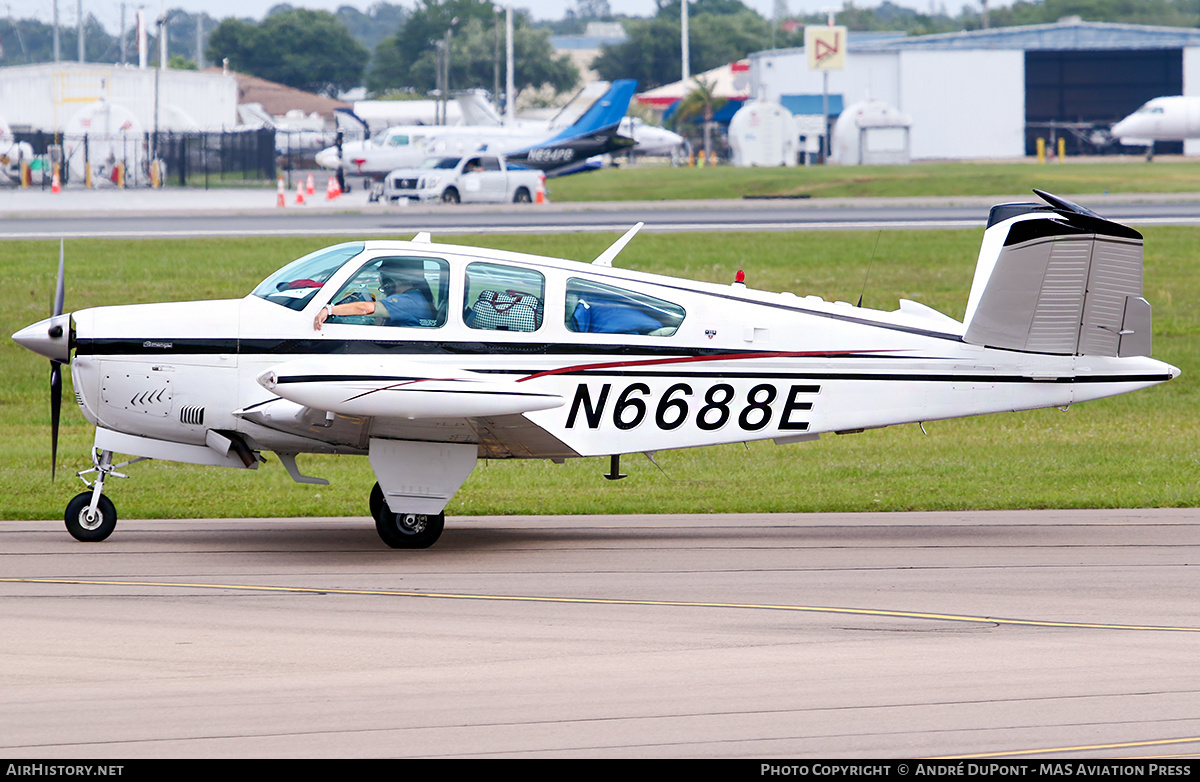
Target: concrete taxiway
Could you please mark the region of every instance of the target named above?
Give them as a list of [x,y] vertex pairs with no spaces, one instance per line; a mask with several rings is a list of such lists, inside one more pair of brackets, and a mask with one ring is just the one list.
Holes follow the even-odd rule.
[[170,757],[978,757],[1187,756],[1200,751],[1200,674],[1193,663],[1200,648],[1200,509],[945,513],[452,518],[438,546],[423,552],[384,549],[367,519],[124,521],[105,544],[77,544],[54,522],[0,522],[0,757]]
[[[623,232],[639,220],[646,231],[889,230],[952,228],[983,229],[991,206],[998,203],[1037,200],[1032,193],[1003,196],[885,198],[754,199],[601,203],[552,203],[544,205],[428,205],[405,207],[370,202],[360,189],[330,202],[319,192],[299,207],[289,193],[286,208],[274,207],[275,192],[261,189],[167,189],[161,190],[68,190],[56,195],[45,191],[0,190],[0,240],[106,238],[173,238],[231,236],[409,237],[423,229],[439,233]],[[1109,218],[1133,226],[1200,224],[1200,193],[1076,195],[1080,202]]]

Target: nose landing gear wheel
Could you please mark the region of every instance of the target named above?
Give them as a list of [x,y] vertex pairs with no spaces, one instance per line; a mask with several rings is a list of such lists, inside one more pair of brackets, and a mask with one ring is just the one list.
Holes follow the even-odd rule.
[[376,522],[376,529],[381,539],[391,548],[404,549],[421,549],[430,547],[438,540],[444,528],[444,514],[392,513],[385,500],[380,485],[376,483],[371,492],[369,502],[371,513]]
[[65,521],[68,532],[79,541],[88,542],[97,542],[105,540],[114,531],[117,521],[117,515],[113,504],[105,495],[100,495],[94,516],[89,519],[89,510],[93,494],[90,490],[77,495],[68,503],[65,514]]

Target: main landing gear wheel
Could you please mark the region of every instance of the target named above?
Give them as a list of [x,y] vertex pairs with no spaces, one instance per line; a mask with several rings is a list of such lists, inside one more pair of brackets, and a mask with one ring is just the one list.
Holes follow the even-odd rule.
[[65,514],[65,521],[68,532],[79,541],[88,542],[99,542],[109,537],[114,530],[117,522],[117,515],[113,504],[105,495],[100,495],[94,515],[89,518],[89,511],[93,495],[93,491],[85,491],[77,495],[68,503]]
[[371,492],[369,502],[371,513],[376,522],[376,529],[381,539],[391,548],[404,549],[421,549],[430,547],[438,540],[444,528],[444,514],[393,513],[385,501],[381,487],[377,482]]

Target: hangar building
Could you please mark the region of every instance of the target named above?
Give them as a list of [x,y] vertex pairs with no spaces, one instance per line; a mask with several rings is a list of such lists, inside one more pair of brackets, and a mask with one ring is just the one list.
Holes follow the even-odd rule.
[[[106,64],[61,62],[0,68],[0,113],[14,129],[51,132],[61,131],[82,107],[100,101],[110,102],[128,110],[144,129],[184,131],[230,128],[237,124],[238,90],[236,80],[228,74],[171,69],[159,70]],[[155,122],[156,79],[158,95],[158,118]]]
[[[865,37],[850,33],[845,70],[829,72],[829,93],[843,105],[873,98],[890,104],[911,117],[911,157],[920,159],[1018,158],[1033,153],[1036,137],[1050,137],[1052,123],[1092,124],[1106,128],[1152,98],[1165,95],[1200,95],[1200,29],[1085,22],[1073,16],[1057,23],[912,37]],[[786,104],[798,97],[822,96],[823,72],[808,70],[804,49],[762,51],[749,56],[751,97]],[[1200,155],[1199,140],[1171,147],[1158,144],[1157,151]],[[1058,128],[1054,132],[1066,136],[1069,154],[1083,149],[1085,133],[1075,137]]]

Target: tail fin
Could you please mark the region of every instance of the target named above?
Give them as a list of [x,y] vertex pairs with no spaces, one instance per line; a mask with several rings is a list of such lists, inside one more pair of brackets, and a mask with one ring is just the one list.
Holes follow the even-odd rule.
[[619,134],[619,124],[637,87],[636,80],[618,80],[580,116],[578,120],[549,139],[527,148],[508,152],[507,157],[510,162],[544,171],[549,176],[559,176],[592,168],[586,161],[590,158],[623,150],[635,144],[634,140]]
[[1050,206],[1028,203],[998,205],[991,210],[964,320],[964,341],[973,344],[1046,354],[1120,356],[1150,355],[1151,345],[1151,309],[1142,295],[1143,242],[1141,234],[1066,200],[1035,190]]
[[478,89],[455,93],[454,97],[460,109],[463,120],[461,124],[471,126],[501,126],[503,122],[500,116],[484,96],[483,92]]
[[618,124],[627,112],[629,103],[633,96],[637,86],[637,80],[624,79],[612,82],[608,90],[593,102],[574,123],[564,128],[544,144],[549,144],[600,131]]

